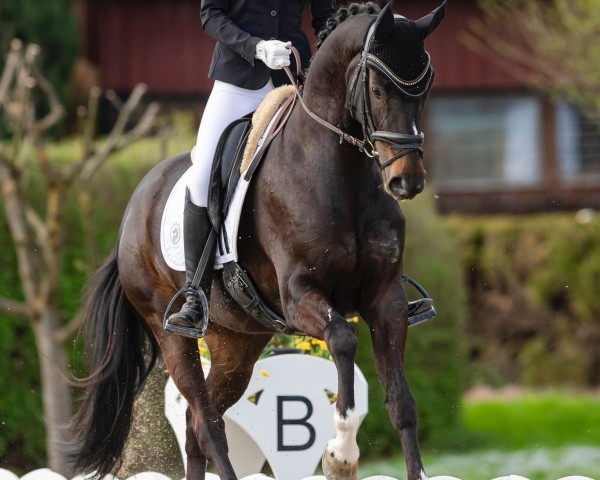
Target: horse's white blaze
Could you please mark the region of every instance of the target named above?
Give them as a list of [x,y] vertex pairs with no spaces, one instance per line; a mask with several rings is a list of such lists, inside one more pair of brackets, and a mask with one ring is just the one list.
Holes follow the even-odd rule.
[[336,437],[328,442],[327,447],[327,451],[334,454],[334,458],[339,462],[347,462],[352,465],[357,462],[359,457],[359,449],[356,440],[358,430],[360,422],[359,416],[355,409],[348,410],[344,419],[336,409],[333,416],[335,428],[336,426]]

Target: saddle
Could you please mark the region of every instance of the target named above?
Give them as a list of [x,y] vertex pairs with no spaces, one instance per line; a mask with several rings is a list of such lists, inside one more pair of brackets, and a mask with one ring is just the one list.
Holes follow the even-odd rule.
[[[294,91],[288,87],[280,87],[271,93],[256,112],[251,113],[231,123],[224,131],[217,146],[211,174],[208,199],[208,210],[210,219],[216,231],[220,231],[217,247],[219,258],[227,258],[232,252],[235,239],[229,239],[227,228],[221,228],[227,218],[236,190],[244,189],[243,196],[248,186],[240,183],[249,182],[259,166],[271,142],[284,125],[293,107],[295,98]],[[222,263],[222,273],[224,286],[237,303],[249,314],[267,328],[278,333],[299,334],[295,329],[289,327],[284,319],[270,308],[261,296],[250,276],[236,260],[230,260]],[[277,110],[274,116],[272,110]],[[243,172],[243,182],[240,179]]]

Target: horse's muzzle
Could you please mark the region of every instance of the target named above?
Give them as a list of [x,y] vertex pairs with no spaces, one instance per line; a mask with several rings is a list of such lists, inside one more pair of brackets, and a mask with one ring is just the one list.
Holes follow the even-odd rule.
[[413,198],[424,190],[425,184],[425,179],[423,175],[401,174],[392,177],[387,183],[387,191],[397,200],[405,200]]

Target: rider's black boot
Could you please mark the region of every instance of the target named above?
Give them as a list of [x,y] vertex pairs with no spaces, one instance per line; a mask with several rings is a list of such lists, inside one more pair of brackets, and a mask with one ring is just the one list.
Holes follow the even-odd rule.
[[[193,338],[200,338],[204,336],[208,322],[208,308],[214,263],[214,246],[211,252],[207,252],[210,256],[201,278],[200,285],[200,291],[188,290],[186,294],[186,301],[179,312],[171,314],[165,322],[165,331]],[[191,285],[210,233],[212,228],[207,208],[197,206],[190,201],[189,190],[186,194],[183,223],[184,231],[184,245],[186,276],[186,288]]]

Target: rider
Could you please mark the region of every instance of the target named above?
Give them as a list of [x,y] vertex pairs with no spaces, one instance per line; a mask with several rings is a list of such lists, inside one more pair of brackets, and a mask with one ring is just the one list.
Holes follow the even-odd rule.
[[[309,65],[311,53],[310,44],[301,26],[305,0],[201,0],[201,20],[204,31],[217,41],[208,75],[215,82],[204,111],[198,132],[196,145],[192,154],[192,166],[186,173],[186,196],[184,210],[184,241],[186,276],[186,283],[191,284],[212,227],[208,217],[208,188],[214,155],[221,134],[231,122],[256,109],[267,94],[276,87],[290,82],[281,68],[295,61],[290,56],[292,43],[299,53],[302,65]],[[169,316],[165,325],[167,331],[193,337],[200,336],[199,330],[206,322],[208,312],[204,311],[199,295],[194,290],[186,293],[186,301],[179,312]],[[325,28],[327,19],[335,14],[334,0],[311,0],[312,26],[316,34]],[[202,275],[200,285],[208,299],[212,280],[212,263],[209,261]]]
[[[267,94],[276,87],[289,82],[282,68],[295,62],[289,47],[293,44],[299,53],[302,65],[308,65],[311,53],[309,42],[301,27],[304,0],[201,0],[201,18],[204,31],[217,40],[208,76],[215,80],[214,85],[204,111],[198,132],[196,146],[192,151],[192,166],[186,173],[186,194],[184,210],[184,238],[186,285],[191,285],[212,228],[208,213],[208,188],[213,160],[218,142],[222,133],[231,122],[256,109]],[[167,331],[195,338],[202,336],[202,328],[208,321],[208,309],[204,307],[197,291],[187,290],[186,301],[179,312],[171,314],[164,325]],[[334,0],[311,0],[312,26],[316,34],[325,28],[328,18],[335,14]],[[212,281],[214,250],[202,273],[200,285],[208,300]],[[429,298],[410,303],[409,313],[429,308]]]

